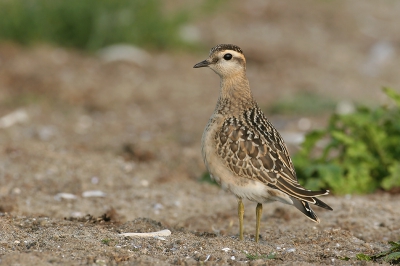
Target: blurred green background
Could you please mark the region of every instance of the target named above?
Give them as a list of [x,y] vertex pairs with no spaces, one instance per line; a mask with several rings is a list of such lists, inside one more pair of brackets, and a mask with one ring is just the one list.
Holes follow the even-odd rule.
[[0,0],[0,40],[12,40],[25,45],[47,42],[56,45],[92,51],[116,43],[128,43],[152,49],[175,49],[196,46],[196,44],[182,39],[179,32],[182,26],[195,18],[207,12],[211,12],[217,8],[221,2],[208,0],[200,2],[191,7],[181,7],[169,12],[164,11],[164,2],[160,0],[122,0],[118,1],[108,0],[88,0],[84,1],[76,0],[67,1],[57,0]]

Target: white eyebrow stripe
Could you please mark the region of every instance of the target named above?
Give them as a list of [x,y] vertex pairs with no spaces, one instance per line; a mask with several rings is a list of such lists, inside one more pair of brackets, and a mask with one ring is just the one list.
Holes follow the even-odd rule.
[[244,57],[244,55],[233,50],[225,50],[221,52],[224,54],[229,53],[233,55],[235,57],[245,58]]

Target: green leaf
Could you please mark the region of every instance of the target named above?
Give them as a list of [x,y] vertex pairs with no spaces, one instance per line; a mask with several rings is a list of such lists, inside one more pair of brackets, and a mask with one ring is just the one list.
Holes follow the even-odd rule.
[[304,142],[302,144],[302,148],[305,153],[309,154],[311,150],[316,144],[316,143],[324,137],[326,133],[326,131],[320,130],[315,130],[306,135]]
[[357,254],[356,256],[357,260],[367,261],[371,261],[372,260],[370,256],[360,253],[361,254]]
[[400,260],[400,252],[396,252],[392,253],[384,257],[383,260],[390,263],[390,262]]
[[315,166],[317,169],[319,177],[323,180],[328,184],[328,186],[333,188],[336,190],[340,190],[341,188],[346,186],[345,181],[342,177],[343,172],[341,167],[335,164],[320,164]]
[[349,145],[353,144],[355,140],[350,136],[349,136],[343,132],[338,130],[335,130],[330,133],[332,137],[333,138],[340,142],[342,142],[344,144]]
[[396,249],[400,249],[400,241],[396,242],[392,241],[387,242],[392,246],[391,248],[392,250]]
[[384,257],[390,254],[395,252],[399,252],[400,250],[400,242],[396,242],[391,241],[387,242],[391,245],[390,249],[379,253],[372,256],[370,257],[374,260],[378,259],[379,258]]
[[382,186],[385,190],[389,190],[396,187],[400,187],[400,162],[396,162],[389,167],[389,176],[385,177],[382,181]]
[[395,102],[400,108],[400,94],[398,93],[394,90],[388,87],[383,87],[382,89],[386,95],[390,98],[395,101]]
[[204,172],[200,179],[199,180],[200,183],[208,183],[214,185],[218,185],[216,181],[212,178],[211,177],[209,173],[208,172]]

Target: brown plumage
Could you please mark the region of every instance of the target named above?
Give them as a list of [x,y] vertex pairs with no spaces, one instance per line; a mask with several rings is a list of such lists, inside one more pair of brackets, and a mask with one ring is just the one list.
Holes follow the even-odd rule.
[[237,46],[230,44],[220,44],[211,49],[209,58],[195,65],[194,67],[209,67],[221,77],[220,94],[215,110],[208,123],[203,134],[202,143],[202,152],[204,161],[212,177],[224,188],[232,192],[238,197],[239,205],[240,239],[243,238],[243,211],[242,197],[258,203],[257,210],[256,241],[258,241],[259,227],[259,222],[263,203],[276,200],[288,204],[293,205],[313,221],[319,222],[318,218],[310,207],[309,203],[331,210],[329,206],[315,197],[328,194],[328,190],[318,191],[311,191],[304,188],[298,183],[294,167],[285,144],[280,134],[264,115],[253,98],[245,71],[246,67],[246,61],[242,50]]

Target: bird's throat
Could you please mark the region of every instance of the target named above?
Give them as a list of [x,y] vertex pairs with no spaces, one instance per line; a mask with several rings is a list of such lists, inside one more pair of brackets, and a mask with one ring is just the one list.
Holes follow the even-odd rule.
[[220,91],[220,97],[230,99],[231,101],[240,100],[238,101],[247,100],[251,100],[253,99],[251,91],[247,77],[244,75],[235,75],[233,76],[225,77],[221,78]]
[[225,77],[221,78],[220,91],[220,96],[218,101],[217,108],[218,110],[218,106],[224,109],[229,108],[232,113],[240,112],[246,109],[254,104],[254,102],[248,79],[245,75],[234,75],[236,76]]

